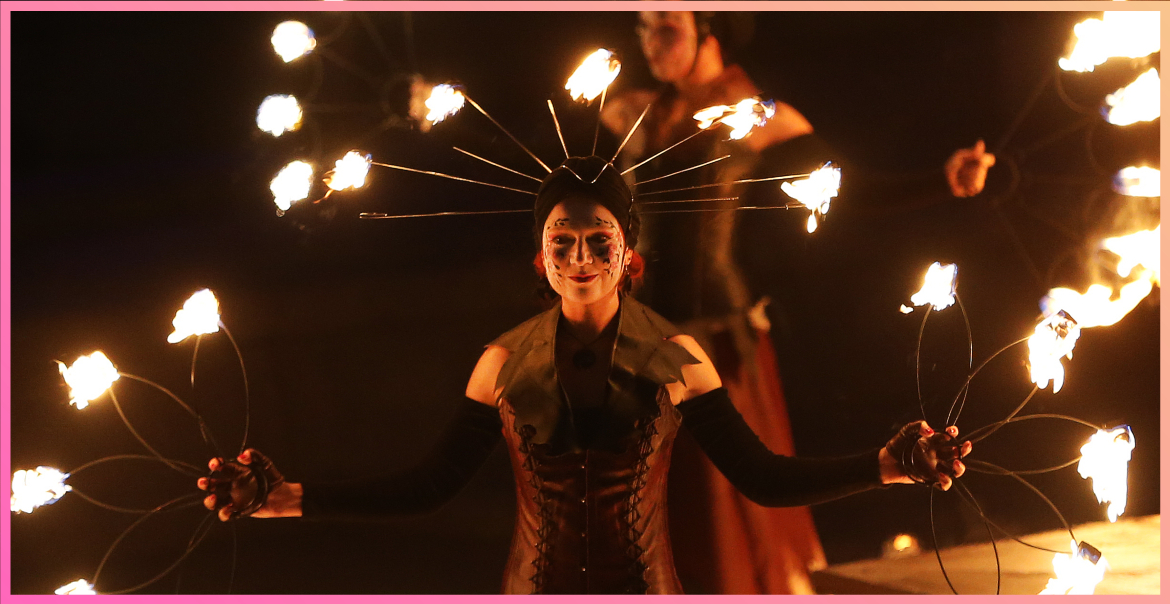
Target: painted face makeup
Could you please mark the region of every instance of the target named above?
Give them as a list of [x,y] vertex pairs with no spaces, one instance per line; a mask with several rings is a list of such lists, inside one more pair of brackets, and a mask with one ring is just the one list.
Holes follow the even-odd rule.
[[626,252],[623,232],[613,214],[601,204],[582,198],[571,198],[557,204],[546,219],[542,235],[542,250],[546,274],[553,289],[567,302],[592,304],[616,293],[630,256]]

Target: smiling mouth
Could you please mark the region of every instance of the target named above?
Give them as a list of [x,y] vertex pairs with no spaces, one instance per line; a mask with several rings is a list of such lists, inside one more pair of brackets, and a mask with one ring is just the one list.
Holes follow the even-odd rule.
[[580,284],[584,284],[589,283],[597,277],[597,274],[591,274],[587,275],[575,275],[569,276],[569,279],[575,282]]

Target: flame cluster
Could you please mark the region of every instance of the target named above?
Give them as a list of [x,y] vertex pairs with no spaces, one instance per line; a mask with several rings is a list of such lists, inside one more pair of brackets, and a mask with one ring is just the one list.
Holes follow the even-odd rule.
[[69,367],[58,361],[59,370],[70,389],[70,402],[78,409],[85,409],[90,402],[99,397],[112,386],[113,382],[119,379],[119,374],[110,361],[101,351],[96,351],[91,354],[81,356]]
[[1106,96],[1105,103],[1109,108],[1106,112],[1106,118],[1109,123],[1122,126],[1144,121],[1151,121],[1160,117],[1160,79],[1156,68],[1152,68],[1138,77],[1135,81],[1111,94]]
[[1060,359],[1066,357],[1071,360],[1073,356],[1073,349],[1080,334],[1080,325],[1061,310],[1045,318],[1038,324],[1033,335],[1028,340],[1030,379],[1041,389],[1046,388],[1051,380],[1053,393],[1059,392],[1064,382],[1064,369]]
[[1160,34],[1159,13],[1148,11],[1105,11],[1102,19],[1088,19],[1076,25],[1073,30],[1077,40],[1069,56],[1058,60],[1058,64],[1062,70],[1084,72],[1093,71],[1095,67],[1114,57],[1139,58],[1160,51]]
[[1109,430],[1098,430],[1080,450],[1082,457],[1077,468],[1082,478],[1092,480],[1093,490],[1100,504],[1108,502],[1107,514],[1110,522],[1115,522],[1120,514],[1124,512],[1127,502],[1128,463],[1135,445],[1135,438],[1129,426],[1125,425]]
[[53,592],[57,595],[98,595],[94,588],[94,586],[83,579],[80,579],[59,588]]
[[1160,197],[1160,171],[1156,168],[1145,166],[1130,166],[1120,170],[1114,178],[1113,187],[1115,191],[1123,195],[1139,197]]
[[12,512],[25,513],[31,513],[34,509],[43,505],[52,504],[65,495],[72,487],[64,483],[68,475],[54,468],[45,466],[39,466],[34,470],[19,470],[14,473],[12,479],[12,492],[10,500],[10,508]]
[[604,91],[612,83],[619,73],[621,68],[620,62],[612,52],[606,49],[598,49],[587,57],[569,78],[565,86],[573,100],[579,100],[592,101]]
[[1053,567],[1057,578],[1050,578],[1046,586],[1038,595],[1092,595],[1109,567],[1106,559],[1098,552],[1083,542],[1079,548],[1075,541],[1071,543],[1072,554],[1057,553],[1053,557]]
[[957,265],[934,262],[927,270],[922,287],[911,296],[911,301],[914,306],[921,306],[929,304],[935,310],[942,310],[954,304],[957,284]]
[[175,331],[166,338],[169,343],[177,343],[193,335],[202,335],[218,332],[220,323],[219,304],[213,293],[207,289],[203,289],[194,293],[177,313],[172,322]]
[[725,124],[732,128],[729,138],[733,140],[739,140],[748,135],[753,128],[764,126],[769,118],[773,117],[775,113],[775,105],[773,101],[761,101],[757,96],[739,101],[735,106],[719,105],[705,108],[695,113],[693,117],[698,123],[699,128],[705,130],[716,124]]
[[271,43],[276,53],[287,63],[311,52],[316,47],[316,41],[312,30],[303,23],[296,21],[286,21],[277,25],[271,37]]

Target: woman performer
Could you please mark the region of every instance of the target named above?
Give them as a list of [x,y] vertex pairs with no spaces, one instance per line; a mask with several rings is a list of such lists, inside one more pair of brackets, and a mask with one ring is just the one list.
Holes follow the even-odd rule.
[[667,530],[666,480],[673,440],[681,424],[723,473],[750,499],[767,506],[808,505],[888,484],[922,482],[946,489],[965,469],[959,458],[970,452],[970,442],[958,444],[956,427],[936,434],[923,422],[909,423],[882,448],[840,458],[796,458],[772,454],[759,440],[736,411],[707,355],[694,340],[626,294],[641,274],[641,260],[633,250],[641,226],[629,189],[614,167],[601,158],[571,158],[545,178],[536,197],[534,232],[539,249],[538,270],[558,299],[555,306],[489,343],[471,376],[462,406],[431,456],[416,468],[380,479],[333,485],[288,483],[268,458],[251,449],[235,460],[211,459],[211,477],[198,479],[199,488],[211,491],[203,503],[224,521],[234,517],[360,518],[431,511],[456,494],[483,462],[502,435],[507,442],[516,480],[518,514],[503,583],[503,593],[681,593]]
[[[793,282],[776,276],[792,270],[788,254],[776,253],[775,232],[771,217],[751,216],[755,226],[741,224],[739,212],[681,213],[648,217],[640,249],[651,268],[646,286],[636,296],[693,337],[709,352],[734,405],[772,451],[790,455],[795,451],[768,315],[785,317],[784,288]],[[676,561],[689,592],[742,594],[747,593],[812,594],[809,572],[827,564],[808,508],[767,509],[755,505],[738,493],[684,436],[677,442],[672,493]],[[662,84],[654,90],[636,89],[613,95],[604,107],[603,120],[610,132],[622,137],[650,104],[640,127],[625,147],[630,164],[695,132],[694,114],[705,107],[734,104],[762,92],[733,58],[749,41],[754,24],[751,12],[641,11],[637,28],[641,49],[653,77]],[[768,175],[808,173],[830,158],[840,163],[843,159],[815,134],[813,126],[795,107],[777,101],[774,115],[743,140],[722,141],[719,134],[705,135],[646,165],[653,177],[732,155],[727,159],[691,172],[692,182],[672,178],[669,189],[702,183],[725,183],[753,176],[762,162]],[[941,174],[915,182],[887,181],[845,162],[842,198],[851,205],[890,208],[892,199],[904,204],[945,201],[978,193],[993,159],[980,144],[954,153]],[[742,204],[742,186],[727,185],[697,190],[698,196],[723,200],[705,202],[702,207],[731,209]],[[754,251],[738,259],[736,252],[745,249]]]

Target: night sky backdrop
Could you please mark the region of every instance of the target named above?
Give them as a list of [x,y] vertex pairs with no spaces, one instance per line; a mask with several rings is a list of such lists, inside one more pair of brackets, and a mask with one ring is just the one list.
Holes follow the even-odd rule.
[[[523,195],[373,167],[368,186],[277,216],[267,184],[282,164],[301,157],[323,165],[358,147],[380,161],[518,183],[449,149],[454,144],[526,171],[536,167],[472,108],[423,135],[403,118],[406,75],[415,70],[431,81],[459,80],[483,107],[549,162],[560,153],[544,103],[553,98],[573,147],[587,147],[595,108],[571,108],[562,84],[584,55],[600,46],[617,49],[625,62],[615,87],[652,86],[636,42],[634,13],[75,13],[21,12],[12,15],[12,469],[49,465],[66,470],[107,454],[143,452],[106,400],[77,412],[54,363],[101,349],[120,370],[162,383],[203,412],[224,449],[234,450],[243,435],[242,381],[231,346],[221,333],[203,338],[194,390],[189,383],[192,342],[166,344],[175,311],[195,289],[212,288],[245,359],[251,390],[250,444],[268,454],[292,481],[350,478],[408,466],[423,456],[450,416],[483,345],[536,312],[529,215],[361,222],[359,213],[525,208]],[[1087,287],[1104,262],[1094,249],[1100,238],[1157,224],[1157,200],[1127,200],[1109,190],[1111,173],[1136,160],[1157,163],[1158,122],[1117,128],[1092,117],[1101,98],[1145,70],[1123,59],[1088,74],[1060,74],[1063,101],[1050,81],[1007,144],[983,196],[907,211],[882,209],[882,200],[835,200],[829,219],[813,236],[804,232],[805,213],[751,214],[772,236],[755,252],[781,258],[784,292],[771,318],[799,454],[827,455],[877,446],[916,414],[913,355],[921,314],[899,314],[931,261],[959,263],[959,291],[970,318],[976,361],[1031,331],[1039,317],[1038,301],[1051,286]],[[837,148],[862,165],[892,174],[937,173],[951,151],[983,137],[993,148],[1064,51],[1074,24],[1097,13],[784,13],[758,13],[755,36],[741,63],[768,95],[792,103]],[[435,515],[367,524],[253,520],[215,527],[186,565],[146,592],[245,593],[496,593],[515,516],[511,471],[501,445],[463,493]],[[1158,513],[1158,289],[1119,324],[1083,332],[1061,393],[1040,392],[1024,412],[1068,413],[1101,424],[1130,423],[1136,435],[1127,516]],[[42,594],[94,572],[105,550],[133,518],[67,496],[55,505],[12,517],[12,590]],[[813,508],[829,563],[878,556],[882,539],[907,530],[929,543],[927,493],[909,487],[875,491]],[[178,556],[207,511],[197,507],[160,514],[129,535],[101,572],[99,591],[120,591],[159,572]],[[1039,420],[1006,428],[977,447],[975,457],[1015,468],[1042,468],[1074,457],[1089,432],[1072,424]],[[115,385],[124,410],[143,436],[166,454],[201,466],[208,457],[193,421],[169,400],[125,379]],[[194,481],[147,461],[88,469],[70,481],[87,494],[125,507],[151,506],[194,489]],[[960,384],[967,350],[961,316],[950,308],[930,319],[923,350],[924,394],[936,413]],[[1003,417],[1029,392],[1024,347],[993,362],[976,380],[959,426],[966,431]],[[1043,502],[1007,478],[973,475],[965,480],[997,524],[1024,533],[1060,526]],[[302,131],[275,139],[255,127],[255,108],[268,93],[306,94],[317,86]],[[1074,523],[1105,519],[1087,483],[1071,468],[1033,480]],[[283,19],[301,19],[317,32],[323,50],[352,68],[314,54],[286,66],[271,50],[270,30]],[[942,545],[986,539],[983,525],[950,492],[937,500]]]

